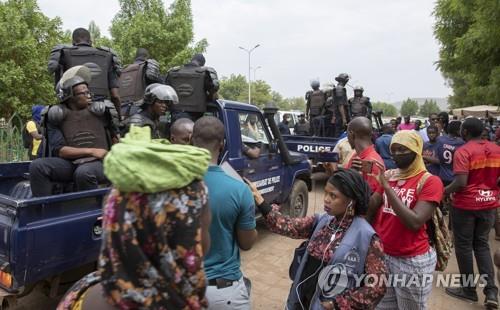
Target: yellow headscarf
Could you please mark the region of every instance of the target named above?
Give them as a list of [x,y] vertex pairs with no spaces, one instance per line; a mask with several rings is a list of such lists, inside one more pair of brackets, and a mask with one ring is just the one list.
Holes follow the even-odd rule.
[[405,146],[413,152],[417,154],[415,159],[411,165],[405,170],[397,169],[391,177],[391,179],[408,179],[417,175],[424,171],[427,171],[423,159],[422,155],[423,149],[423,141],[420,135],[416,131],[412,130],[403,130],[399,131],[392,137],[391,146],[395,143]]

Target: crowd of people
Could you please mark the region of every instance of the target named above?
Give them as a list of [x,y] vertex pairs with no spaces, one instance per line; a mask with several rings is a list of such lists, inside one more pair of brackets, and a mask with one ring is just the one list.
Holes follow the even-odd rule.
[[[290,269],[291,287],[285,309],[427,309],[433,281],[425,281],[436,270],[444,270],[449,257],[446,221],[442,221],[441,210],[449,213],[459,271],[465,275],[473,274],[473,254],[480,274],[485,275],[484,304],[489,310],[498,308],[498,294],[488,240],[499,206],[500,146],[486,139],[484,122],[474,117],[449,122],[448,113],[432,114],[425,130],[408,117],[384,125],[382,135],[375,140],[368,105],[364,99],[355,104],[355,109],[330,110],[330,118],[315,118],[318,122],[317,130],[330,130],[341,139],[335,145],[341,159],[338,165],[328,166],[329,178],[324,188],[324,213],[294,219],[281,213],[278,206],[265,201],[253,183],[232,178],[219,165],[219,155],[228,134],[218,118],[204,115],[197,102],[214,99],[214,71],[199,68],[205,60],[196,54],[188,65],[168,71],[167,79],[171,84],[152,83],[144,87],[140,111],[131,115],[123,131],[113,123],[114,116],[123,119],[115,104],[110,105],[93,99],[90,89],[93,79],[90,68],[80,65],[67,69],[58,78],[57,93],[61,103],[47,110],[46,157],[35,159],[30,166],[30,180],[34,197],[53,194],[56,183],[73,183],[77,190],[96,188],[104,182],[113,186],[103,206],[103,237],[97,270],[75,283],[59,303],[59,309],[251,309],[251,282],[241,271],[240,250],[250,251],[257,238],[255,208],[259,209],[270,231],[292,238],[307,240],[295,250]],[[445,289],[450,296],[477,302],[476,287],[462,281],[460,287]],[[392,275],[417,277],[417,281],[394,284],[381,281],[374,283],[357,281],[361,276],[382,277]],[[196,76],[204,98],[194,98],[176,77],[183,76],[185,69],[188,76]],[[162,135],[159,119],[167,111],[174,112],[169,137]],[[333,96],[344,97],[348,75],[340,74]],[[317,112],[310,106],[308,117]],[[249,119],[249,135],[253,128]],[[63,53],[62,58],[74,56]]]

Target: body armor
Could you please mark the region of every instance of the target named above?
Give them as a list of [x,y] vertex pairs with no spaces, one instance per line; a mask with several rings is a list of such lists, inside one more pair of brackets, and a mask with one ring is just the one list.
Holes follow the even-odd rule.
[[151,136],[154,140],[155,139],[161,138],[157,123],[151,119],[146,111],[142,111],[138,113],[133,115],[127,120],[127,124],[126,128],[127,132],[130,130],[130,126],[133,125],[140,127],[149,126],[151,129]]
[[172,111],[195,112],[206,112],[207,96],[205,88],[205,83],[207,67],[189,66],[178,67],[171,69],[168,73],[166,83],[174,88],[179,98],[179,104],[172,107]]
[[144,77],[144,68],[147,62],[141,62],[128,65],[122,72],[120,79],[120,85],[119,92],[122,103],[138,102],[142,99],[146,85]]
[[370,115],[371,111],[369,111],[370,105],[369,98],[367,97],[354,97],[350,99],[349,100],[350,113],[351,119],[357,117],[361,116],[370,118]]
[[310,129],[310,124],[307,122],[303,122],[305,123],[297,122],[294,129],[294,134],[297,135],[309,135]]
[[311,118],[322,114],[322,110],[325,103],[325,95],[323,91],[319,90],[314,90],[310,95],[310,99],[309,104]]
[[104,115],[97,115],[91,112],[90,108],[79,110],[71,110],[66,107],[61,105],[64,114],[64,118],[59,126],[64,136],[67,146],[79,148],[97,148],[109,150],[110,145],[105,127],[106,122]]
[[[84,65],[90,69],[92,77],[89,86],[89,88],[94,95],[109,98],[109,94],[108,71],[113,70],[117,70],[116,58],[110,50],[105,48],[96,48],[85,45],[80,45],[76,46],[61,46],[61,49],[58,51],[54,48],[49,61],[49,71],[56,69],[55,63],[55,59],[59,59],[63,65],[59,69],[63,72],[72,67],[79,65]],[[56,73],[56,84],[58,81],[58,71],[51,71]]]

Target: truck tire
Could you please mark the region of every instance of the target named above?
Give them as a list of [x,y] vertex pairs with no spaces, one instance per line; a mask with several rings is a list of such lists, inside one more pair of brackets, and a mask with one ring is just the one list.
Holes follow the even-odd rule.
[[306,184],[303,180],[296,179],[293,185],[292,190],[289,197],[286,202],[284,212],[291,217],[303,217],[307,214],[308,204],[308,188]]

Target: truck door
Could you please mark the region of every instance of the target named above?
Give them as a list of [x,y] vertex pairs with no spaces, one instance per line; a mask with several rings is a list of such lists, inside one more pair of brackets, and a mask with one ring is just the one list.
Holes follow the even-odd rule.
[[242,151],[241,149],[244,164],[243,175],[253,182],[255,182],[257,187],[267,202],[273,202],[281,195],[283,180],[283,163],[280,155],[276,152],[270,152],[270,146],[271,136],[265,123],[261,113],[241,111],[239,113]]

